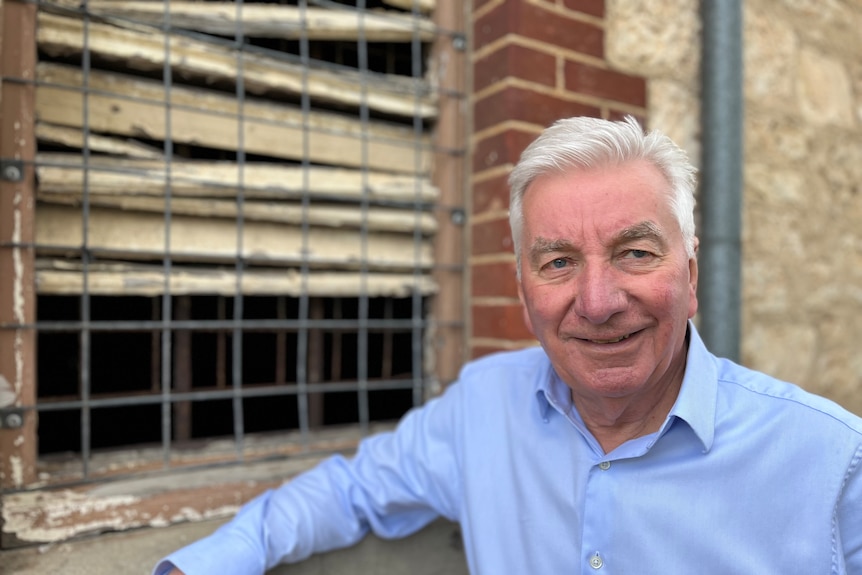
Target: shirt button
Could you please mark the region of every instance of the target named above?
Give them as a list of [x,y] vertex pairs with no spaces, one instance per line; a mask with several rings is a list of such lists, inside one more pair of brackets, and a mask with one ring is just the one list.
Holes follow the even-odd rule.
[[608,461],[603,461],[599,464],[599,468],[604,471],[604,470],[608,470],[611,466],[611,463]]
[[603,561],[601,557],[598,552],[590,559],[590,566],[594,569],[599,570],[603,565]]

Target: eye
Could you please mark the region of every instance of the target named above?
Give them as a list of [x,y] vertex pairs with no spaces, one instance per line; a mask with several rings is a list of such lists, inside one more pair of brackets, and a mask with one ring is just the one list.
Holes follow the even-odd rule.
[[644,250],[633,249],[628,251],[628,256],[634,259],[642,259],[647,257],[651,254]]
[[551,268],[557,269],[561,269],[567,266],[567,260],[563,258],[557,258],[553,260],[549,264]]

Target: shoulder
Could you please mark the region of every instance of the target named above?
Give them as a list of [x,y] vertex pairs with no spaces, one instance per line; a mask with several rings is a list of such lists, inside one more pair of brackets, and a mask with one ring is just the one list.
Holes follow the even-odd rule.
[[527,394],[534,394],[540,383],[547,380],[552,368],[549,360],[543,349],[537,346],[513,351],[496,352],[471,361],[465,364],[454,387],[458,395],[486,401],[508,401],[526,399]]
[[513,351],[496,352],[468,362],[462,369],[459,379],[463,382],[471,382],[477,380],[487,381],[489,378],[498,383],[509,381],[523,381],[525,377],[533,379],[540,377],[547,372],[550,367],[549,359],[541,347],[536,346]]
[[766,411],[774,418],[785,418],[801,426],[816,426],[832,433],[842,431],[862,441],[862,418],[850,412],[835,402],[824,397],[807,391],[798,385],[772,377],[764,373],[741,366],[725,359],[717,358],[717,373],[720,397],[724,395],[735,411],[750,410],[753,414],[759,411]]

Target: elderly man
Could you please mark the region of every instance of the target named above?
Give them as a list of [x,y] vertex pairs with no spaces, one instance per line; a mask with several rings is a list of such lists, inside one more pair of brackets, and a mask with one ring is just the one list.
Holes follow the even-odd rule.
[[697,309],[697,239],[694,232],[694,171],[682,150],[658,132],[645,133],[633,119],[617,122],[574,117],[554,124],[526,149],[511,175],[511,220],[524,318],[541,347],[489,356],[468,364],[443,395],[408,413],[395,431],[364,440],[353,459],[336,457],[244,506],[236,518],[209,537],[171,555],[156,572],[258,574],[278,563],[298,561],[316,552],[354,544],[370,530],[383,537],[405,537],[441,516],[461,523],[469,571],[478,574],[574,573],[643,574],[862,574],[862,420],[825,399],[708,353],[691,320]]

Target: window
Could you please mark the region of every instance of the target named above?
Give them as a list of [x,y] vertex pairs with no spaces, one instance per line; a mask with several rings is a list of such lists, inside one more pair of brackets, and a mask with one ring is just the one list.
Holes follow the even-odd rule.
[[[0,249],[0,276],[0,355],[0,441],[4,518],[3,547],[53,540],[81,533],[164,522],[228,510],[289,468],[296,472],[326,453],[350,450],[359,436],[388,425],[450,380],[460,361],[463,192],[464,133],[462,68],[457,67],[464,44],[457,13],[438,13],[430,0],[247,2],[57,1],[5,6],[4,53],[16,41],[25,58],[3,61],[3,132],[18,129],[19,140],[3,143],[0,217],[7,226]],[[234,491],[212,488],[203,477],[209,469],[237,479]],[[238,467],[282,464],[249,482]],[[185,472],[172,497],[166,477]]]

